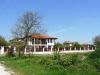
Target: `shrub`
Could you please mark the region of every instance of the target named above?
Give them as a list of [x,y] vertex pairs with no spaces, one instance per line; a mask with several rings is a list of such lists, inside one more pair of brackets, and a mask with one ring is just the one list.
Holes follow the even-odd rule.
[[56,43],[54,46],[54,48],[64,48],[64,45],[60,43]]
[[79,63],[80,63],[81,59],[80,59],[78,54],[73,54],[71,55],[63,55],[60,60],[59,63],[61,65],[64,67],[68,66],[75,65]]
[[100,47],[99,47],[93,52],[92,52],[89,56],[92,61],[94,66],[96,67],[99,72],[100,70]]
[[40,59],[39,63],[45,67],[46,69],[50,68],[49,69],[51,68],[52,69],[59,69],[58,65],[59,66],[57,63],[57,60],[48,59],[46,58],[42,58],[44,59]]
[[100,71],[100,59],[96,59],[94,62],[95,67],[99,70],[97,71]]
[[78,54],[74,54],[73,56],[72,54],[72,65],[74,65],[80,63],[81,59],[80,59]]
[[8,48],[8,50],[6,54],[6,56],[10,57],[14,56],[13,48]]
[[53,59],[56,60],[60,60],[60,56],[59,51],[55,50],[53,54]]
[[100,48],[98,48],[88,56],[90,56],[90,58],[95,59],[100,58]]
[[59,64],[63,66],[64,67],[72,65],[72,61],[70,56],[65,57],[67,56],[62,56],[60,60],[59,59]]

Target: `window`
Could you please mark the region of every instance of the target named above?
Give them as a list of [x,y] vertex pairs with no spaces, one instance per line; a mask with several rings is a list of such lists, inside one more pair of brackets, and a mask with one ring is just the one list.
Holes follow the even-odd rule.
[[41,40],[42,44],[46,44],[46,39],[43,39]]
[[48,38],[48,42],[49,44],[49,40]]
[[36,39],[35,42],[36,44],[40,44],[40,39]]
[[50,39],[50,43],[52,43],[52,39]]

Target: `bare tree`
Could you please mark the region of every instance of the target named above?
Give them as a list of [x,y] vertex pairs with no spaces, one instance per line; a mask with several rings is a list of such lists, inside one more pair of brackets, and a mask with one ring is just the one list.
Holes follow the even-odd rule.
[[23,38],[24,36],[25,41],[25,45],[27,45],[28,37],[34,34],[41,34],[45,32],[42,32],[46,30],[42,29],[41,16],[39,16],[37,12],[27,12],[20,17],[15,25],[15,26],[12,31],[13,36],[16,38]]

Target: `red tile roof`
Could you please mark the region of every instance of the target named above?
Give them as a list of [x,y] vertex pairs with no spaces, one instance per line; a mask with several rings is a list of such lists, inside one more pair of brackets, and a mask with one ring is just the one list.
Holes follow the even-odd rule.
[[32,38],[44,39],[56,39],[58,38],[48,36],[46,35],[33,35]]

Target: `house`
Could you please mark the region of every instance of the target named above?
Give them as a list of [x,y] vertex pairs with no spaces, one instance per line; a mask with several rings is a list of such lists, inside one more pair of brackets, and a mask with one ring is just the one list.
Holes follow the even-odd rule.
[[[55,42],[55,41],[57,38],[46,35],[32,35],[28,40],[27,44],[29,45],[27,46],[32,48],[30,49],[34,52],[40,52],[44,50],[45,51],[51,51],[54,46]],[[28,47],[26,50],[26,53],[29,49]]]
[[73,46],[74,43],[69,41],[66,41],[63,43],[65,47],[69,47]]
[[[89,44],[80,44],[83,45],[78,48],[76,47],[72,48],[74,47],[72,47],[74,43],[75,42],[71,42],[67,41],[63,44],[67,45],[63,48],[61,48],[57,47],[59,48],[54,48],[55,42],[57,38],[56,37],[52,37],[47,35],[31,35],[33,36],[29,36],[27,40],[27,46],[22,50],[24,50],[24,54],[31,54],[29,53],[36,54],[52,54],[55,50],[60,52],[61,53],[73,53],[77,52],[75,53],[82,52],[91,52],[95,50],[97,48],[93,45]],[[8,49],[3,46],[0,48],[0,54],[4,54],[8,51],[9,47]],[[15,41],[20,41],[20,42],[24,40],[25,42],[25,38],[20,38],[11,40],[12,41],[16,40],[14,41],[17,42]],[[14,45],[13,50],[13,52],[16,53],[16,48]]]

